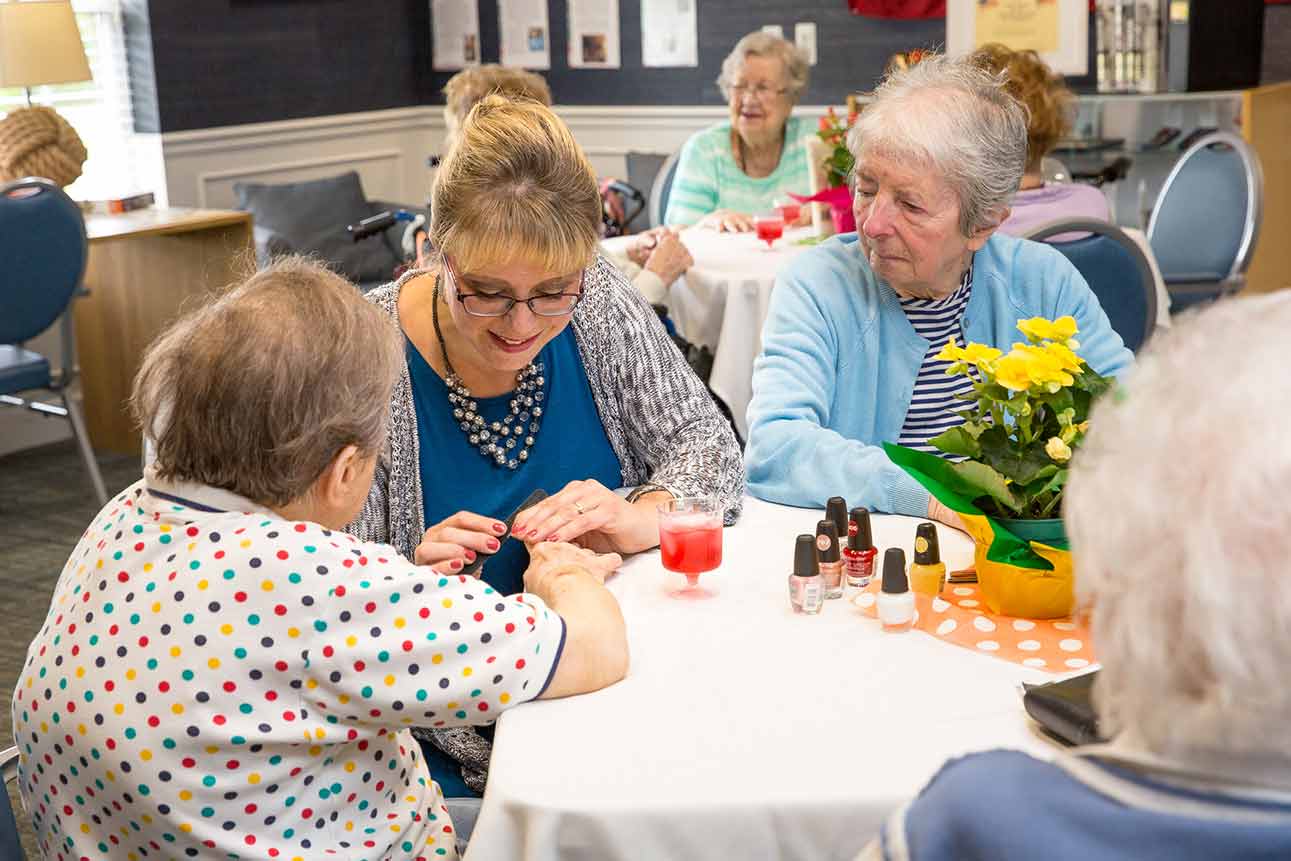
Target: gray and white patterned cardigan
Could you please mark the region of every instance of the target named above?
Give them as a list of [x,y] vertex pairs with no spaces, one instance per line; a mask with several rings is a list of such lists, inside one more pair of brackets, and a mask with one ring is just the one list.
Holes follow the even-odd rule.
[[[593,396],[608,439],[621,464],[623,487],[634,487],[647,482],[661,486],[677,496],[715,495],[722,501],[728,526],[740,513],[744,488],[743,458],[730,426],[716,407],[706,389],[671,342],[651,307],[615,267],[599,255],[584,280],[584,296],[572,314],[572,326]],[[371,491],[358,518],[346,529],[361,539],[390,544],[410,560],[426,529],[419,466],[419,445],[409,373],[405,365],[392,393],[388,449],[376,470]],[[420,272],[410,272],[394,283],[367,293],[368,298],[398,321],[397,299],[404,283]],[[443,487],[442,492],[452,496],[456,489]]]
[[[572,325],[593,397],[608,439],[621,464],[623,487],[634,487],[646,482],[661,486],[677,496],[715,495],[723,502],[726,525],[734,524],[742,505],[744,474],[742,456],[732,431],[705,388],[668,337],[652,308],[611,263],[599,256],[584,280],[584,296],[573,312]],[[425,530],[416,418],[406,364],[392,393],[388,448],[375,470],[372,487],[359,516],[346,530],[364,540],[390,544],[410,560]],[[492,744],[469,727],[445,729],[414,728],[414,735],[428,740],[459,763],[465,784],[478,793],[484,790]],[[410,272],[394,283],[369,292],[367,297],[398,321],[397,299],[404,283],[421,272]],[[442,488],[442,493],[455,494],[455,488]]]

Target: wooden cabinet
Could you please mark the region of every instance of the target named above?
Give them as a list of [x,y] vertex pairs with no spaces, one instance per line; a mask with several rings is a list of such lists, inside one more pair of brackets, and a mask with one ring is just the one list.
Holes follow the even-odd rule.
[[85,282],[90,294],[74,303],[74,320],[85,415],[92,445],[97,449],[134,454],[140,453],[140,436],[131,419],[127,403],[134,377],[147,346],[182,312],[206,301],[212,292],[255,270],[251,214],[243,212],[170,208],[142,210],[120,215],[90,215],[85,218],[90,250]]

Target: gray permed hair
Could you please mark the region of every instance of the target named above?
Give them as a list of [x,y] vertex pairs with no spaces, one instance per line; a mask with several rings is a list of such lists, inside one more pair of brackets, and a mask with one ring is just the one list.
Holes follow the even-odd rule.
[[1080,603],[1091,610],[1093,642],[1103,667],[1094,691],[1102,729],[1108,734],[1130,731],[1154,753],[1190,760],[1188,754],[1207,753],[1214,762],[1237,761],[1285,774],[1291,763],[1291,687],[1286,680],[1291,655],[1291,577],[1287,577],[1291,514],[1286,490],[1291,481],[1291,448],[1282,443],[1291,414],[1291,391],[1269,375],[1285,362],[1285,335],[1291,324],[1291,294],[1279,293],[1224,301],[1182,319],[1152,340],[1123,387],[1094,406],[1089,433],[1074,460],[1064,503]]
[[930,165],[941,174],[954,191],[960,203],[959,227],[964,236],[998,224],[1019,185],[1026,166],[1028,109],[1005,91],[1003,74],[993,76],[969,59],[932,55],[907,69],[891,71],[877,89],[848,135],[847,146],[859,165],[868,151]]
[[311,260],[284,256],[219,298],[180,318],[151,344],[134,381],[131,409],[146,438],[154,440],[159,477],[223,488],[265,506],[279,506],[305,498],[324,469],[342,448],[353,443],[363,454],[377,454],[385,443],[390,393],[403,365],[402,337],[388,316],[367,300],[347,280]]
[[776,58],[781,61],[788,78],[787,85],[792,102],[796,102],[809,84],[809,62],[804,53],[786,39],[761,31],[756,31],[743,36],[723,61],[720,74],[716,82],[724,98],[729,99],[731,87],[742,70],[746,57],[751,55]]

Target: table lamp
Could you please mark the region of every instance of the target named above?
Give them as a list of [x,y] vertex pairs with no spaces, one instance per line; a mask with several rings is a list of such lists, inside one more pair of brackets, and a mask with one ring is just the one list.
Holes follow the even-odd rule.
[[40,174],[61,185],[68,185],[78,177],[87,154],[80,138],[68,123],[51,108],[31,105],[32,86],[88,81],[92,77],[72,7],[68,0],[0,0],[0,88],[22,87],[26,90],[27,106],[10,112],[0,122],[0,179]]
[[31,105],[30,88],[39,85],[87,81],[91,79],[91,73],[69,0],[0,0],[0,89],[22,86],[26,90],[28,105]]

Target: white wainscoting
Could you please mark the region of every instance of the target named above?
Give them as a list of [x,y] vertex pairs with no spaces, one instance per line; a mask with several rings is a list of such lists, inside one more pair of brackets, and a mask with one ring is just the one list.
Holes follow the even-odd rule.
[[[441,151],[446,133],[441,106],[426,106],[162,134],[167,198],[172,206],[232,207],[235,203],[234,182],[285,182],[324,177],[352,169],[359,172],[368,198],[421,204],[428,195],[434,171],[426,165],[428,157]],[[691,134],[728,116],[725,106],[556,106],[557,113],[567,122],[599,176],[627,177],[626,156],[630,152],[667,154],[678,150]],[[824,106],[798,107],[798,114],[814,118],[824,114]]]

